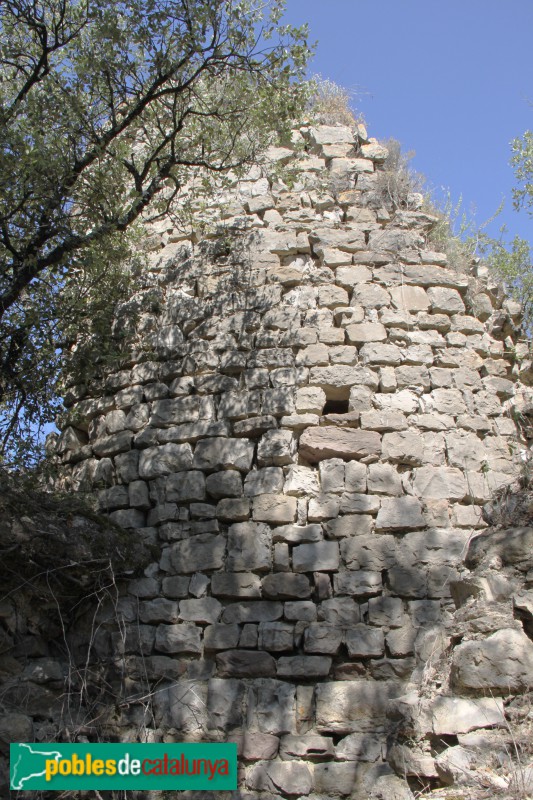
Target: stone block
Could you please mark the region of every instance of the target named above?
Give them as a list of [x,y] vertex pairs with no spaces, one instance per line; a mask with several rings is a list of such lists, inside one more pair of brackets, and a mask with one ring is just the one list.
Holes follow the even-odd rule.
[[390,289],[390,294],[393,306],[398,309],[413,313],[413,312],[426,311],[429,307],[431,302],[427,292],[422,287],[414,286],[408,286],[404,285],[402,286],[394,287]]
[[[332,739],[328,737],[324,737],[317,734],[309,734],[302,736],[292,735],[288,734],[282,738],[280,744],[280,755],[283,760],[308,759],[312,760],[315,759],[333,758],[335,752]],[[318,660],[322,657],[307,657],[310,662],[314,659]],[[324,661],[332,661],[325,657]]]
[[311,463],[317,463],[323,460],[338,457],[347,460],[364,458],[371,455],[379,455],[381,451],[381,436],[376,432],[345,428],[329,427],[310,428],[306,429],[300,438],[299,449],[300,456]]
[[251,497],[267,493],[275,493],[283,491],[284,479],[283,470],[279,467],[264,467],[266,468],[250,471],[247,475],[244,482],[244,495]]
[[362,597],[380,594],[383,588],[381,572],[365,570],[355,570],[357,571],[340,572],[334,576],[334,586],[336,595],[360,596]]
[[255,682],[251,691],[249,710],[249,726],[262,732],[278,735],[294,732],[295,724],[295,686],[284,681],[268,679],[262,679]]
[[[341,497],[340,508],[341,513],[346,514],[375,514],[379,509],[382,503],[380,496],[356,493],[345,492]],[[361,526],[363,529],[366,522],[362,520]]]
[[385,411],[372,411],[362,412],[361,417],[361,428],[380,432],[393,431],[401,431],[407,429],[407,421],[405,415],[398,411]]
[[297,465],[291,465],[286,470],[284,488],[284,494],[297,497],[300,496],[306,497],[319,494],[320,489],[318,479],[318,475],[316,471],[308,467]]
[[246,761],[268,760],[276,757],[279,747],[279,738],[270,734],[259,733],[246,730],[242,734],[232,735],[232,740],[236,741],[238,745],[238,752]]
[[314,778],[315,791],[323,794],[322,796],[330,797],[339,796],[351,796],[358,781],[358,766],[355,762],[328,762],[315,765]]
[[[282,466],[290,464],[294,462],[297,448],[296,440],[292,432],[288,430],[272,430],[266,432],[262,437],[258,446],[257,456],[259,466]],[[253,443],[251,446],[253,451]]]
[[378,627],[401,627],[405,622],[404,606],[402,600],[396,597],[382,596],[370,598],[368,602],[368,618],[371,625]]
[[317,615],[317,608],[314,602],[310,601],[289,601],[284,603],[284,615],[287,620],[292,621],[298,621],[311,622],[316,621]]
[[344,460],[337,458],[322,460],[319,464],[319,473],[322,492],[327,493],[340,493],[344,490],[345,468]]
[[240,627],[236,624],[226,624],[216,623],[206,626],[204,633],[204,646],[206,650],[226,650],[236,648],[238,644],[240,632]]
[[395,468],[389,464],[369,464],[368,470],[367,485],[369,493],[373,493],[396,496],[403,494],[403,490],[401,477]]
[[431,310],[435,313],[443,313],[448,315],[464,313],[465,307],[460,294],[456,289],[441,287],[432,287],[427,290],[427,295],[431,305]]
[[187,597],[190,578],[182,576],[165,577],[162,582],[162,590],[164,595],[173,598],[183,598]]
[[167,502],[172,502],[179,503],[195,501],[204,501],[206,494],[206,482],[204,474],[201,471],[190,471],[169,475],[165,484],[165,498]]
[[286,795],[299,797],[308,795],[312,791],[313,785],[313,780],[311,772],[305,764],[291,761],[283,761],[279,762],[270,762],[253,765],[247,772],[245,781],[247,788],[255,792],[272,793],[280,792]]
[[224,563],[225,547],[225,539],[221,536],[210,534],[199,534],[187,540],[180,541],[171,545],[170,550],[170,563],[176,574],[202,572],[206,570],[221,569]]
[[209,495],[215,499],[229,498],[236,497],[241,497],[243,493],[243,488],[242,477],[238,471],[234,470],[226,470],[222,472],[213,473],[207,476],[206,483],[206,488]]
[[341,645],[343,637],[343,630],[327,623],[321,622],[313,622],[306,628],[304,636],[304,649],[306,653],[313,653],[335,655],[338,651]]
[[352,461],[345,464],[345,491],[351,493],[362,493],[366,492],[367,486],[367,469],[365,464]]
[[164,653],[180,653],[201,654],[201,628],[194,625],[181,623],[183,624],[165,625],[162,624],[157,627],[155,641],[155,649]]
[[508,628],[504,628],[480,641],[467,641],[460,644],[454,650],[452,662],[452,685],[460,690],[484,692],[493,692],[497,694],[519,693],[526,691],[533,683],[533,643],[523,631]]
[[397,498],[384,498],[376,520],[376,531],[390,530],[411,529],[421,528],[425,526],[425,522],[422,513],[422,509],[419,499],[412,497],[401,497]]
[[164,445],[153,447],[149,447],[141,451],[139,458],[139,477],[146,479],[151,479],[166,475],[191,469],[193,460],[192,453],[192,449],[190,444],[181,444],[169,443]]
[[244,602],[229,604],[224,610],[222,616],[222,622],[229,624],[234,623],[263,622],[266,621],[275,621],[283,616],[283,603],[272,601],[244,601]]
[[250,516],[250,500],[247,498],[225,498],[219,501],[216,507],[216,517],[221,520],[225,521],[238,522],[246,521]]
[[249,648],[256,649],[258,644],[258,625],[256,624],[247,623],[243,625],[242,631],[239,640],[239,648]]
[[267,571],[271,570],[271,531],[267,525],[255,522],[243,522],[232,524],[228,530],[228,553],[226,567],[230,572],[247,572],[252,570]]
[[340,499],[338,495],[332,494],[320,494],[316,497],[312,497],[309,501],[307,518],[308,517],[309,522],[315,523],[336,517],[338,515],[340,507]]
[[199,419],[199,398],[195,396],[159,400],[153,403],[150,424],[153,427],[167,427],[184,423],[195,422]]
[[254,520],[276,524],[291,523],[296,519],[297,505],[296,497],[279,494],[262,494],[253,498],[253,505],[252,514]]
[[359,324],[351,324],[346,326],[346,334],[348,344],[355,345],[363,345],[369,342],[384,342],[387,338],[387,331],[383,324],[375,322],[364,322]]
[[212,575],[211,582],[211,591],[213,595],[222,597],[235,598],[259,598],[261,595],[260,577],[252,573],[238,572],[239,573],[221,572],[217,572]]
[[259,624],[258,648],[270,652],[291,651],[294,647],[294,625],[284,622],[274,621],[272,622],[263,622]]
[[322,541],[318,542],[298,545],[293,548],[293,571],[298,572],[337,571],[339,564],[339,545],[335,542]]
[[291,525],[284,525],[276,527],[273,531],[273,542],[286,542],[292,544],[297,544],[320,541],[323,537],[322,532],[322,526],[319,524],[310,524],[305,526]]
[[329,521],[325,526],[328,539],[339,539],[371,533],[373,519],[370,515],[354,514],[348,514]]
[[394,565],[396,558],[396,541],[394,536],[370,534],[343,539],[340,545],[342,558],[349,570],[357,570],[381,572],[382,570],[389,569]]
[[335,747],[335,759],[339,761],[357,761],[374,762],[379,760],[382,754],[383,744],[379,737],[368,734],[357,733],[353,733],[341,739]]
[[94,443],[92,448],[95,455],[99,457],[110,457],[130,450],[133,437],[133,432],[125,430],[105,437],[100,438]]
[[306,598],[311,595],[311,587],[308,579],[305,575],[289,573],[273,573],[263,578],[262,583],[263,596],[269,599],[279,599]]
[[213,624],[217,622],[222,610],[222,605],[219,601],[212,597],[205,597],[198,599],[191,599],[181,600],[180,605],[180,611],[179,615],[181,620],[193,622]]
[[351,387],[367,387],[375,391],[379,383],[379,379],[376,373],[367,367],[339,364],[327,367],[314,367],[310,369],[309,381],[312,386],[320,386],[326,393],[328,400],[346,400]]
[[290,557],[288,544],[281,542],[274,543],[273,552],[273,569],[277,572],[290,572]]
[[275,676],[276,671],[276,664],[275,660],[269,653],[261,651],[229,650],[224,652],[217,654],[216,659],[218,676],[222,677],[251,678]]
[[156,598],[149,601],[139,603],[139,617],[142,623],[151,624],[162,622],[171,623],[177,623],[179,620],[179,603],[165,598]]
[[378,629],[372,628],[366,625],[356,625],[345,632],[345,641],[350,658],[380,657],[384,654],[385,644],[383,631]]
[[254,444],[241,439],[215,438],[201,440],[196,444],[193,462],[193,467],[205,471],[211,471],[221,469],[234,469],[247,472],[251,467],[254,451]]
[[402,363],[403,357],[401,349],[396,344],[368,343],[360,347],[359,355],[363,364],[396,366]]
[[318,386],[305,386],[297,390],[295,400],[295,408],[298,413],[310,413],[321,414],[326,401],[326,395],[323,389]]
[[464,474],[460,469],[451,467],[436,467],[426,466],[423,468],[413,470],[413,490],[417,496],[424,499],[448,499],[462,501],[468,494],[469,490]]
[[403,693],[405,687],[401,682],[358,680],[352,681],[324,682],[316,686],[316,728],[321,733],[334,733],[371,732],[381,724],[385,723],[388,702]]
[[477,729],[490,728],[494,726],[502,727],[506,724],[502,700],[491,697],[472,699],[454,697],[438,696],[429,702],[425,711],[430,722],[432,734],[440,736],[464,734]]
[[350,627],[357,624],[360,620],[360,610],[358,605],[353,599],[346,597],[335,598],[324,600],[318,608],[318,619],[332,625],[339,627]]

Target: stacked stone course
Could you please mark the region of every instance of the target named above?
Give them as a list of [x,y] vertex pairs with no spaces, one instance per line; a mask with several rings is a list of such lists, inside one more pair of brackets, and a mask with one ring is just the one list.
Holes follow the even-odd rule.
[[152,229],[144,288],[117,313],[116,330],[132,336],[131,351],[121,368],[68,391],[69,416],[56,448],[63,462],[66,485],[76,491],[97,492],[99,505],[119,525],[134,529],[159,553],[142,577],[130,581],[121,602],[126,632],[120,643],[104,619],[96,644],[99,657],[111,658],[144,694],[156,688],[147,737],[183,740],[239,740],[243,786],[255,796],[407,796],[387,764],[388,703],[420,680],[433,640],[451,608],[450,582],[459,578],[467,541],[485,526],[481,508],[498,488],[514,480],[523,446],[511,412],[521,392],[515,359],[522,354],[515,324],[520,310],[496,288],[479,265],[471,275],[459,273],[430,244],[435,218],[422,209],[420,195],[408,195],[402,208],[392,208],[383,189],[385,149],[358,128],[321,126],[296,130],[290,147],[271,147],[265,163],[221,190],[204,216],[205,229],[180,230],[169,220]]

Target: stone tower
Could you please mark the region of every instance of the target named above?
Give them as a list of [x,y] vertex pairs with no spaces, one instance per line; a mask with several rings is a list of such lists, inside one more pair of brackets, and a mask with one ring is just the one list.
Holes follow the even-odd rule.
[[[124,588],[120,608],[125,633],[118,648],[112,621],[102,621],[95,656],[108,658],[141,696],[152,696],[141,726],[144,740],[239,741],[241,756],[240,797],[409,797],[390,765],[391,701],[418,685],[452,605],[450,588],[460,576],[466,543],[485,526],[481,508],[498,488],[514,480],[522,444],[510,409],[521,389],[516,373],[516,309],[477,267],[476,275],[462,273],[430,242],[436,219],[422,209],[421,195],[398,196],[383,163],[388,153],[362,127],[318,126],[295,130],[292,146],[271,148],[264,164],[223,188],[203,215],[210,224],[182,232],[170,220],[151,230],[144,288],[118,311],[116,329],[134,329],[130,351],[121,368],[68,391],[69,420],[57,444],[68,484],[74,491],[97,492],[100,509],[152,546],[153,562]],[[133,714],[116,735],[135,739],[141,725]],[[492,725],[494,710],[487,706],[485,719]]]

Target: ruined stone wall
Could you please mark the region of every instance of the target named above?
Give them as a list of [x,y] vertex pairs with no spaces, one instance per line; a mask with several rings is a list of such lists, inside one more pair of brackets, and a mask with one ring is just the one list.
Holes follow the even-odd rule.
[[[116,634],[116,618],[102,616],[94,645],[97,658],[110,662],[130,688],[132,703],[116,724],[115,735],[150,740],[238,740],[241,754],[241,795],[407,797],[388,765],[389,702],[420,682],[437,637],[452,608],[450,583],[460,577],[467,541],[485,526],[481,508],[498,488],[515,480],[525,446],[511,413],[522,394],[517,372],[523,349],[514,326],[520,310],[492,285],[481,267],[465,275],[430,243],[436,219],[422,209],[420,195],[394,196],[393,177],[382,168],[387,152],[360,127],[305,127],[295,132],[291,146],[271,148],[266,163],[223,188],[210,207],[199,210],[190,231],[177,228],[170,219],[152,228],[144,288],[119,310],[116,333],[134,333],[130,353],[121,367],[68,392],[69,417],[57,444],[67,487],[98,494],[99,508],[152,546],[153,560],[142,576],[125,584],[120,607],[122,637]],[[477,714],[476,727],[495,724],[494,709]]]

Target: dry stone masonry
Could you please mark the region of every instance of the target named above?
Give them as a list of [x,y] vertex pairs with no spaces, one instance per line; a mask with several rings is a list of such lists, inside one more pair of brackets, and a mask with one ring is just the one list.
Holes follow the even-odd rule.
[[[430,242],[436,219],[423,209],[421,195],[411,194],[393,208],[383,175],[387,151],[359,127],[300,127],[289,146],[270,148],[265,162],[240,179],[230,176],[209,207],[198,210],[191,228],[181,230],[170,219],[152,226],[143,288],[118,310],[115,329],[132,341],[127,359],[88,384],[71,386],[67,392],[68,418],[56,445],[67,488],[98,494],[99,509],[143,540],[155,555],[143,574],[126,584],[120,603],[121,636],[114,619],[102,617],[94,644],[97,658],[111,663],[134,697],[151,698],[124,711],[114,735],[149,740],[238,740],[241,757],[240,797],[411,798],[391,735],[401,702],[421,680],[434,643],[453,608],[451,586],[461,578],[468,541],[486,526],[481,507],[516,477],[526,445],[514,419],[529,408],[518,374],[527,351],[517,338],[519,309],[493,285],[481,265],[462,275]],[[434,732],[464,730],[459,718],[469,716],[471,730],[501,724],[501,703],[443,696],[428,712]],[[468,666],[477,655],[464,647],[456,661],[460,695],[469,695]]]

